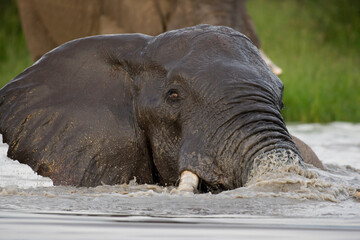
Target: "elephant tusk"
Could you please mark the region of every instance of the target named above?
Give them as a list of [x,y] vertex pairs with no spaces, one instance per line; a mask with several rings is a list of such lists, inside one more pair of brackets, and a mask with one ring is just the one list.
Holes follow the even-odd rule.
[[281,68],[276,65],[276,64],[272,62],[268,56],[261,50],[259,50],[260,54],[262,58],[265,62],[270,68],[277,76],[280,76],[282,73],[283,72]]
[[199,177],[195,174],[189,171],[186,171],[186,170],[181,173],[180,181],[179,185],[177,189],[180,192],[195,192],[196,188],[197,189],[199,182]]

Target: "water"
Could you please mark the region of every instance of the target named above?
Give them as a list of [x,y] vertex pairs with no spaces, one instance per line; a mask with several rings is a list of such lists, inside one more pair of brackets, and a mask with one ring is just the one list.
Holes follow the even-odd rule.
[[93,188],[81,188],[53,186],[51,180],[37,175],[27,166],[6,158],[7,145],[0,143],[0,239],[40,239],[44,238],[61,239],[68,237],[72,239],[145,239],[157,239],[161,238],[172,239],[237,239],[250,236],[255,239],[311,239],[360,239],[360,199],[354,197],[355,190],[360,187],[360,124],[334,123],[328,125],[308,124],[288,125],[290,132],[310,145],[325,165],[325,171],[308,166],[308,170],[299,169],[295,166],[267,170],[266,174],[252,178],[248,186],[218,194],[171,194],[172,187],[162,187],[154,185],[139,185],[134,181],[127,185],[107,186],[100,186]]

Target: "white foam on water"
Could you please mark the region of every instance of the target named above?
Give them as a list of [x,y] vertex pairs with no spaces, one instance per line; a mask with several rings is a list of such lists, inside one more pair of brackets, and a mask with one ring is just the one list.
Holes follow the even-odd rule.
[[2,136],[0,133],[0,187],[15,186],[21,188],[42,187],[53,186],[53,183],[51,179],[41,176],[36,173],[26,164],[22,164],[15,160],[15,161],[7,157],[8,146],[6,143],[2,143]]
[[326,164],[347,165],[360,170],[360,123],[355,123],[335,122],[328,124],[288,124],[287,127],[291,134],[299,138],[309,145],[319,157],[322,162]]
[[357,188],[360,186],[360,173],[355,169],[346,171],[348,175],[345,179],[337,170],[333,173],[318,169],[310,165],[306,165],[305,169],[294,163],[286,166],[276,166],[274,163],[275,168],[267,167],[265,168],[256,175],[252,177],[245,187],[222,193],[235,197],[240,198],[269,197],[281,197],[290,199],[305,200],[322,200],[334,202],[339,202],[348,200],[353,198]]
[[347,180],[343,179],[342,175],[322,170],[307,164],[300,164],[300,159],[298,155],[290,150],[282,149],[278,149],[263,154],[257,157],[254,161],[254,166],[249,175],[249,179],[245,187],[229,192],[242,198],[247,197],[263,196],[282,197],[297,199],[326,200],[334,202],[338,202],[346,200],[352,197],[356,193],[356,189],[359,185],[360,175],[360,171],[348,168],[346,172],[347,176]]

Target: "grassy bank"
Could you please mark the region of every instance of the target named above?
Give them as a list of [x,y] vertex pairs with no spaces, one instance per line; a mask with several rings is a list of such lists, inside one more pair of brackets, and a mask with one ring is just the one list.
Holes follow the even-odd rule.
[[[283,112],[286,121],[311,122],[346,121],[360,122],[360,1],[352,0],[248,0],[248,9],[254,21],[265,51],[272,60],[283,69],[284,73],[281,78],[285,85],[284,101],[286,106]],[[8,0],[0,0],[0,88],[25,68],[31,65],[31,60],[28,53],[14,1]]]
[[248,9],[257,29],[264,50],[284,72],[281,78],[285,85],[284,100],[286,107],[283,112],[286,121],[317,122],[342,121],[360,122],[360,1],[353,0],[347,1],[327,0],[248,0]]

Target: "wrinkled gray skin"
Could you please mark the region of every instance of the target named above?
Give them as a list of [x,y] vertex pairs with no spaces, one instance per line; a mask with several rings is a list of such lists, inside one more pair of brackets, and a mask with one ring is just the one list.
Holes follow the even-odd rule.
[[55,184],[83,186],[95,186],[101,184],[118,184],[128,182],[135,177],[139,183],[158,183],[164,185],[175,185],[183,171],[190,171],[200,178],[199,189],[215,191],[238,188],[246,183],[254,158],[259,155],[275,149],[285,149],[300,154],[287,130],[281,114],[283,85],[263,61],[254,45],[243,35],[229,28],[200,25],[169,32],[153,37],[137,34],[96,36],[73,41],[59,47],[47,54],[39,61],[14,79],[0,91],[0,132],[9,146],[9,156],[29,165],[40,174],[52,178]]

